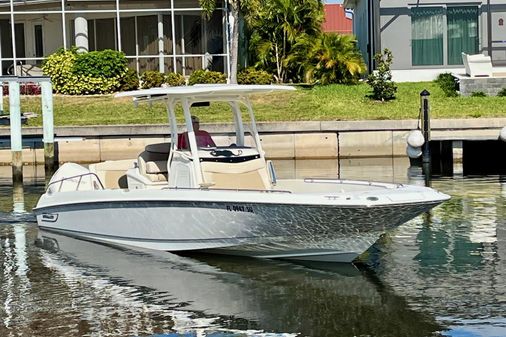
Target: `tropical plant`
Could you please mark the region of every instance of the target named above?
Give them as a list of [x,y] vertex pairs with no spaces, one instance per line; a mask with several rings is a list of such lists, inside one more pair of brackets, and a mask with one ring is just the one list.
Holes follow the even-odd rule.
[[304,80],[308,83],[313,83],[317,82],[321,84],[342,83],[356,83],[361,75],[366,72],[366,67],[362,57],[356,46],[356,41],[353,35],[344,35],[332,33],[323,33],[315,37],[309,37],[307,34],[297,40],[299,41],[294,45],[294,52],[286,58],[288,63],[299,64],[301,69],[304,74]]
[[382,53],[377,53],[374,57],[376,62],[377,70],[373,72],[368,76],[367,83],[371,86],[373,91],[370,97],[376,100],[386,101],[394,99],[397,89],[396,83],[392,81],[392,74],[391,76],[390,66],[393,60],[393,56],[390,50],[385,48]]
[[317,0],[259,0],[260,4],[250,11],[246,19],[251,32],[250,45],[250,54],[256,57],[256,65],[263,68],[269,72],[273,73],[278,82],[297,81],[302,77],[301,68],[295,63],[287,61],[293,52],[293,48],[300,39],[312,39],[321,34],[321,27],[323,20],[323,6],[321,1]]

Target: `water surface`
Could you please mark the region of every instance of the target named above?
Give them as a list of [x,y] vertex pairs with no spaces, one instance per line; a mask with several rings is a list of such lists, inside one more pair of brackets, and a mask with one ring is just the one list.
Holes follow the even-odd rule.
[[362,266],[326,264],[297,264],[285,262],[205,255],[180,256],[173,254],[136,251],[97,244],[39,231],[30,212],[44,188],[43,170],[26,169],[24,186],[11,187],[10,168],[0,168],[0,336],[391,336],[506,336],[506,262],[506,176],[434,178],[429,182],[415,170],[408,170],[406,161],[389,159],[368,161],[288,161],[276,163],[279,176],[290,177],[315,176],[335,176],[339,170],[341,178],[377,180],[430,185],[452,196],[450,201],[406,224],[385,236],[361,258]]

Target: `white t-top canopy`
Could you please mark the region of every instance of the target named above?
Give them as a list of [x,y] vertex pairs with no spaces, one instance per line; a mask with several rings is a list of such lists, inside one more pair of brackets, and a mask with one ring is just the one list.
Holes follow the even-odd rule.
[[218,100],[233,96],[242,96],[260,93],[267,93],[277,91],[292,91],[296,89],[290,86],[276,85],[249,85],[227,84],[211,84],[209,85],[181,86],[182,87],[162,87],[147,89],[124,92],[116,94],[115,97],[132,97],[138,99],[144,99],[148,100],[153,99],[160,99],[160,97],[173,98],[181,98],[183,97],[190,98],[194,101],[209,100]]

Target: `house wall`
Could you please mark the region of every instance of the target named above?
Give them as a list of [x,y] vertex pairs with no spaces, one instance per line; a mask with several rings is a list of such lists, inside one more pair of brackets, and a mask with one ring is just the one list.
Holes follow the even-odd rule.
[[502,65],[506,65],[506,1],[497,1],[491,1],[492,14],[491,15],[492,41],[492,58],[495,64]]
[[[382,45],[384,48],[388,48],[393,51],[394,59],[391,69],[398,69],[452,67],[447,64],[447,59],[446,30],[443,28],[443,65],[417,66],[412,66],[411,39],[411,8],[417,6],[417,2],[402,0],[382,0],[380,12],[381,18],[380,26]],[[444,6],[453,4],[463,6],[467,4],[479,7],[478,31],[479,37],[479,52],[483,51],[483,46],[487,44],[486,35],[486,14],[483,10],[483,5],[478,2],[470,0],[448,0],[444,2],[432,2],[426,6],[435,7]],[[446,27],[446,19],[444,16],[443,21],[443,27]],[[458,68],[459,66],[453,66]]]
[[[392,70],[439,68],[461,68],[463,65],[448,65],[448,54],[446,24],[446,16],[443,18],[443,65],[412,66],[412,47],[411,8],[418,6],[445,7],[453,5],[458,6],[463,6],[467,5],[478,6],[478,29],[479,41],[478,52],[491,55],[494,65],[506,65],[506,0],[490,0],[491,18],[491,39],[492,51],[489,53],[488,21],[488,12],[487,1],[459,0],[436,1],[428,3],[408,0],[380,0],[380,19],[376,28],[380,32],[381,48],[389,48],[393,53],[394,58],[392,66]],[[368,21],[367,12],[367,0],[351,0],[345,3],[354,9],[354,31],[359,41],[359,46],[365,58],[368,58],[367,45],[370,38],[367,32]],[[501,18],[503,25],[499,24]]]
[[368,9],[366,0],[362,0],[355,3],[355,7],[353,9],[353,32],[357,39],[357,45],[367,65],[369,58],[368,44],[369,39],[368,26]]

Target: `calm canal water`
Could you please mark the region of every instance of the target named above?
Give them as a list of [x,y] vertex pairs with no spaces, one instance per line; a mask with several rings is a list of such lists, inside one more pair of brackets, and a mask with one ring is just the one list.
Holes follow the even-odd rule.
[[[451,195],[452,199],[428,214],[418,217],[384,237],[362,257],[363,266],[318,264],[297,264],[285,262],[205,255],[179,256],[167,253],[155,254],[111,247],[39,232],[31,212],[44,188],[43,170],[25,167],[25,186],[12,188],[9,168],[0,168],[0,336],[234,336],[421,336],[506,336],[506,176],[433,178],[430,183],[433,187]],[[339,167],[341,178],[365,179],[425,184],[424,177],[411,170],[405,160],[384,159],[371,162],[300,161],[277,162],[279,176],[333,176]]]

